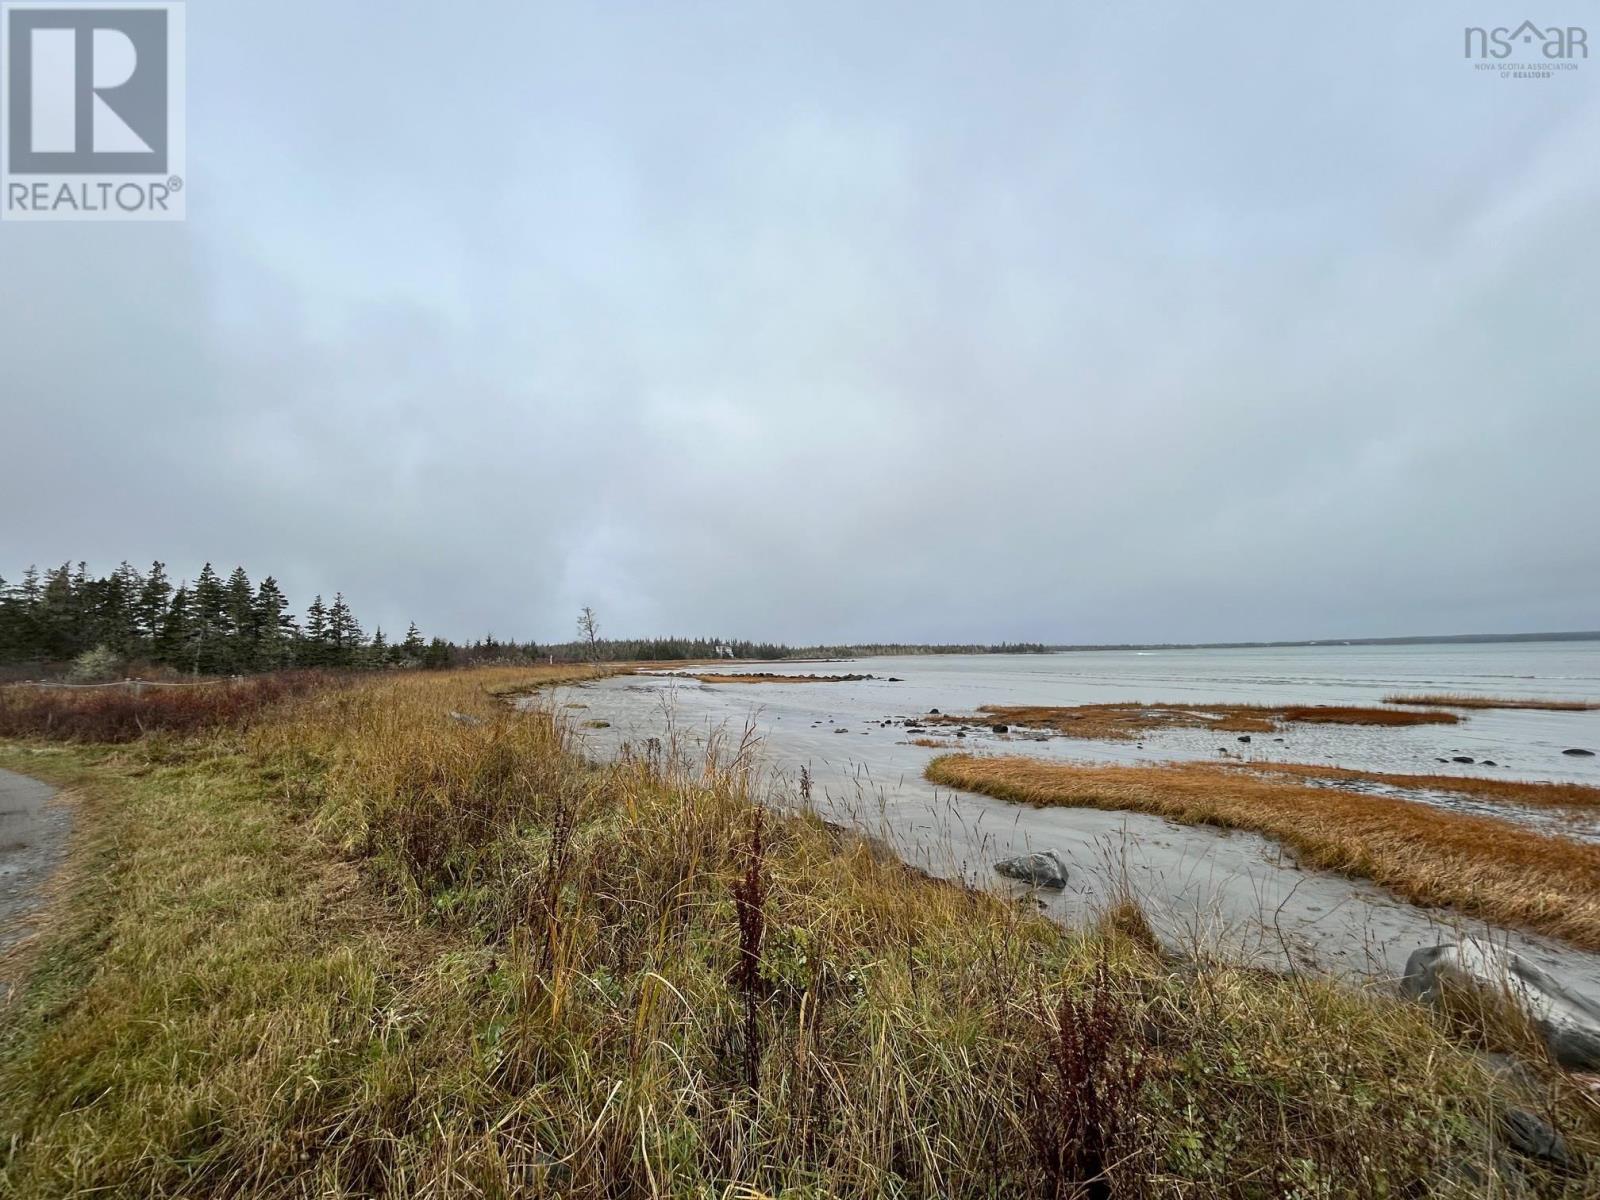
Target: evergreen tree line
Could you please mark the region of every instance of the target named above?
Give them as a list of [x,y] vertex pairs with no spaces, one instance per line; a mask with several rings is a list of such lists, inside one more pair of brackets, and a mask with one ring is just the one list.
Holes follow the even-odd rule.
[[551,643],[504,641],[491,635],[469,644],[448,646],[451,665],[515,664],[529,662],[579,663],[597,659],[602,662],[643,661],[647,662],[717,658],[719,647],[726,648],[738,659],[778,659],[794,655],[794,650],[780,644],[710,638],[670,637],[643,639],[597,639],[593,646],[583,641]]
[[327,604],[319,594],[300,620],[291,612],[288,597],[270,574],[255,585],[241,566],[224,580],[208,562],[193,583],[172,584],[162,561],[142,573],[125,561],[107,576],[91,576],[85,563],[66,564],[42,574],[31,565],[15,583],[0,577],[0,664],[65,663],[91,652],[206,675],[228,675],[302,667],[369,668],[392,666],[443,666],[449,661],[449,646],[438,638],[426,643],[413,623],[402,640],[391,641],[379,627],[369,637],[341,593]]
[[276,580],[270,574],[254,585],[242,566],[223,579],[208,562],[195,580],[174,586],[162,561],[142,573],[125,561],[107,576],[91,576],[85,563],[62,565],[42,574],[31,565],[15,583],[0,577],[0,666],[64,664],[94,651],[103,661],[143,663],[201,675],[232,675],[301,667],[368,668],[539,662],[711,660],[728,653],[741,660],[846,657],[877,654],[1045,652],[1048,647],[1035,643],[929,646],[887,644],[792,647],[782,644],[710,637],[607,638],[547,643],[497,640],[493,635],[462,646],[437,638],[425,641],[413,622],[402,639],[391,641],[379,627],[369,637],[341,593],[327,604],[319,594],[299,618]]
[[978,644],[863,643],[844,645],[805,647],[792,652],[797,655],[807,657],[859,657],[882,656],[994,654],[998,655],[1045,654],[1054,652],[1061,647],[1031,642],[1004,642],[996,644]]
[[[779,659],[791,656],[795,651],[781,644],[709,637],[659,637],[644,639],[598,639],[593,647],[594,655],[602,661],[663,661],[717,658],[720,650],[736,659]],[[573,641],[553,645],[549,648],[557,661],[582,661],[590,658],[591,648],[587,642]]]
[[962,644],[935,645],[889,643],[793,647],[785,644],[705,637],[663,637],[643,639],[598,638],[593,645],[581,640],[553,643],[502,641],[491,635],[467,645],[450,645],[451,665],[512,664],[527,661],[578,663],[597,659],[602,662],[697,660],[718,658],[720,650],[731,651],[733,659],[756,660],[855,658],[884,655],[1049,653],[1053,648],[1041,643]]

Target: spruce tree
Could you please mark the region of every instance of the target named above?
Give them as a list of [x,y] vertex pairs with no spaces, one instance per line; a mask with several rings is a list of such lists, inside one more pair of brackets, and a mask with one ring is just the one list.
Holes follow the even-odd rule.
[[399,647],[404,658],[411,660],[414,664],[420,662],[426,646],[421,634],[415,623],[411,622],[404,640]]
[[225,585],[225,602],[228,650],[226,656],[230,669],[236,672],[247,672],[257,669],[258,632],[254,620],[254,590],[243,567],[236,566]]
[[192,592],[190,622],[190,667],[195,673],[213,674],[225,672],[230,668],[228,639],[229,627],[226,589],[208,561],[196,581]]
[[158,656],[157,644],[161,639],[171,601],[172,589],[162,562],[156,560],[145,577],[135,605],[135,621],[142,652],[154,657]]
[[107,646],[122,658],[130,657],[139,651],[139,635],[136,611],[139,594],[144,582],[138,571],[124,560],[105,581],[99,599],[99,642]]
[[78,645],[77,614],[73,594],[73,575],[69,564],[64,564],[50,572],[45,578],[42,603],[38,618],[39,634],[39,652],[48,660],[60,662],[72,659],[82,650]]
[[0,576],[0,661],[8,662],[19,661],[22,657],[22,623],[23,615],[19,597],[19,589]]
[[328,612],[328,627],[333,661],[337,666],[346,667],[355,665],[364,641],[363,631],[341,593],[336,593],[334,601]]
[[382,667],[387,664],[389,647],[381,626],[377,626],[367,648],[366,657],[366,665],[373,667]]
[[37,568],[30,564],[25,570],[21,581],[13,591],[12,606],[13,635],[17,661],[37,661],[43,657],[41,638],[41,620],[43,589]]
[[180,586],[172,594],[155,639],[155,657],[160,663],[181,669],[192,669],[190,595],[187,586]]
[[288,666],[293,662],[296,628],[288,610],[288,600],[273,577],[269,575],[261,582],[254,599],[252,609],[252,624],[256,634],[256,669],[277,670]]
[[300,660],[303,665],[316,666],[329,666],[328,615],[321,596],[317,594],[306,615]]

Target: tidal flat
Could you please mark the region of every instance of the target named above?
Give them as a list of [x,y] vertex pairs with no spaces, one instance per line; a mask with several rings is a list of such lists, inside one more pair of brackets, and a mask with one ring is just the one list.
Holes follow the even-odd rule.
[[[1600,643],[1292,648],[874,658],[847,669],[879,677],[824,686],[802,679],[751,690],[648,675],[620,676],[585,684],[573,694],[610,727],[583,736],[591,754],[603,758],[658,738],[688,749],[754,731],[773,803],[806,803],[831,820],[859,826],[924,871],[1028,899],[1065,924],[1083,924],[1130,892],[1142,903],[1164,941],[1206,954],[1282,969],[1311,968],[1354,979],[1395,978],[1412,951],[1469,933],[1489,936],[1582,991],[1600,995],[1600,956],[1551,933],[1561,921],[1494,921],[1474,904],[1418,903],[1360,873],[1327,869],[1257,829],[1188,822],[1133,808],[1021,804],[926,778],[928,766],[943,753],[1024,756],[1048,763],[1098,765],[1217,764],[1240,773],[1240,791],[1257,770],[1298,776],[1308,793],[1384,795],[1487,823],[1476,836],[1492,841],[1499,822],[1518,839],[1535,833],[1580,859],[1599,834],[1591,802],[1600,783],[1598,760],[1566,753],[1600,744]],[[1006,720],[984,710],[1104,706],[1182,708],[1186,718],[1073,738]],[[1579,707],[1470,706],[1403,724],[1314,719],[1316,710],[1383,711],[1386,698],[1397,694],[1459,697],[1477,692],[1497,700],[1569,696]],[[1068,866],[1069,885],[1059,893],[1038,892],[996,874],[993,864],[1015,854],[1053,848]],[[762,664],[764,675],[807,674],[807,667]],[[1246,735],[1224,728],[1243,717],[1262,722]]]

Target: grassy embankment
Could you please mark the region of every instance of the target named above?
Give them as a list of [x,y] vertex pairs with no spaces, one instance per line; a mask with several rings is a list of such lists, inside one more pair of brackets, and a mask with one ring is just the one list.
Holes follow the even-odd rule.
[[1516,709],[1567,712],[1576,712],[1600,710],[1600,703],[1577,700],[1493,697],[1465,694],[1442,694],[1390,695],[1384,697],[1384,703],[1403,705],[1416,705],[1474,709]]
[[[1466,915],[1537,930],[1588,949],[1600,949],[1600,847],[1542,834],[1499,820],[1443,810],[1404,799],[1307,785],[1294,779],[1243,773],[1220,763],[1125,767],[1067,764],[1014,756],[986,757],[956,754],[935,758],[925,771],[930,781],[1015,802],[1147,812],[1187,823],[1253,830],[1291,847],[1303,863],[1373,880],[1416,904],[1451,907]],[[1252,771],[1279,772],[1278,764],[1259,764]]]
[[982,706],[976,715],[934,714],[916,719],[921,724],[958,725],[1006,724],[1052,732],[1069,737],[1098,740],[1133,740],[1146,734],[1167,729],[1204,729],[1222,733],[1249,734],[1278,732],[1288,722],[1392,726],[1459,723],[1454,713],[1340,706],[1228,704],[1204,705],[1122,702],[1070,706]]
[[[1509,1098],[1552,1114],[1580,1153],[1600,1148],[1593,1104],[1536,1062],[1536,1082],[1493,1078],[1420,1009],[1324,983],[1163,959],[1127,910],[1093,931],[1066,933],[1022,906],[927,880],[808,817],[756,816],[745,773],[714,761],[680,766],[652,751],[610,767],[586,767],[551,712],[512,713],[490,693],[526,689],[529,671],[364,678],[186,738],[160,733],[117,747],[32,741],[0,746],[0,763],[74,788],[80,829],[57,922],[34,950],[34,976],[0,1023],[0,1195],[192,1196],[1074,1195],[1177,1196],[1492,1195],[1496,1107]],[[1586,1196],[1600,1176],[1562,1176],[1522,1161],[1517,1168],[1546,1196]]]

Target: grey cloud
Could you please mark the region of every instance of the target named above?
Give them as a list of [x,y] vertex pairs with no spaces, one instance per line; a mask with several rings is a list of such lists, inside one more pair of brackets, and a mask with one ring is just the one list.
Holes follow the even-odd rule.
[[1218,16],[1183,6],[846,6],[556,7],[287,4],[261,14],[210,10],[190,35],[191,217],[185,227],[0,226],[0,348],[6,441],[0,571],[82,555],[101,565],[160,556],[191,574],[205,558],[277,573],[298,603],[337,588],[390,629],[410,619],[450,636],[567,636],[577,605],[594,602],[610,632],[711,632],[809,639],[1212,639],[1597,627],[1595,339],[1600,62],[1567,79],[1531,82],[1478,78],[1461,62],[1459,15],[1356,5],[1335,24],[1256,5]]

